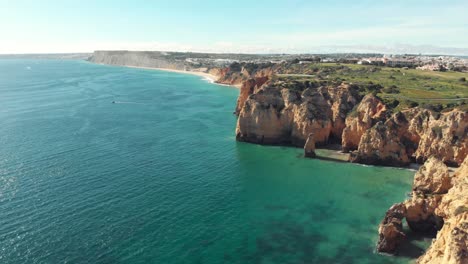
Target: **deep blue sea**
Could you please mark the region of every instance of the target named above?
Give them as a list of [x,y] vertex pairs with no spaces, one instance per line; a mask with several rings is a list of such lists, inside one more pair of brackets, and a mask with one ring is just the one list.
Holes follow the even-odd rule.
[[[239,89],[210,83],[197,76],[160,71],[98,65],[82,61],[36,60],[0,60],[0,263],[205,263],[209,264],[226,263],[407,263],[411,254],[400,257],[383,256],[374,253],[378,225],[389,205],[403,200],[410,189],[414,171],[305,159],[300,148],[268,147],[236,142],[234,134],[236,119],[233,113]],[[416,243],[411,246],[416,250],[423,250]]]

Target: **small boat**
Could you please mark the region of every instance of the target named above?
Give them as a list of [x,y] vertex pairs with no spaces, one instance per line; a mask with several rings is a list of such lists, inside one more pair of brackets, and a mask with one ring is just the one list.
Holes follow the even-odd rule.
[[117,103],[115,102],[117,101],[112,101],[113,104]]

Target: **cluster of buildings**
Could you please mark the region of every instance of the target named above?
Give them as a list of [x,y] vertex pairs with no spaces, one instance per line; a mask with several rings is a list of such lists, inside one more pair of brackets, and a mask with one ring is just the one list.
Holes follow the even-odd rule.
[[325,63],[343,63],[365,65],[370,65],[403,68],[414,68],[423,70],[442,71],[450,70],[455,71],[468,72],[468,59],[448,56],[434,56],[412,55],[379,55],[365,56],[359,55],[352,57],[343,54],[342,57],[335,55],[331,57],[324,56],[320,57],[314,56],[312,57],[300,58],[298,64],[310,64],[318,62]]
[[385,56],[381,57],[377,57],[363,58],[358,61],[357,64],[368,65],[372,65],[394,67],[398,67],[405,68],[403,67],[414,68],[423,70],[440,71],[452,70],[455,71],[468,71],[468,59],[446,56],[440,56],[436,57],[432,56]]
[[455,71],[468,72],[468,59],[448,56],[403,55],[357,54],[341,54],[319,55],[304,54],[298,55],[287,54],[269,55],[246,55],[232,54],[219,57],[215,56],[194,58],[190,57],[185,59],[185,63],[196,67],[209,66],[224,67],[236,62],[252,63],[256,64],[261,63],[281,64],[284,63],[303,64],[326,63],[341,63],[382,66],[402,68],[414,68],[423,70],[440,71],[450,70]]
[[423,70],[440,71],[444,71],[448,70],[457,71],[468,72],[468,59],[448,56],[433,56],[411,55],[394,55],[386,56],[388,55],[379,56],[374,55],[374,56],[349,57],[345,56],[341,57],[326,57],[318,58],[316,57],[299,60],[299,64],[309,64],[318,62],[325,63],[344,63],[364,65],[369,65],[393,67],[404,68],[414,68]]

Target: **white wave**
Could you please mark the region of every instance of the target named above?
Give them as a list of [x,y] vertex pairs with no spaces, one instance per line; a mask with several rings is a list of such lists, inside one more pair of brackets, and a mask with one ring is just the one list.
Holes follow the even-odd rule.
[[125,101],[112,101],[112,103],[117,104],[145,104],[140,102]]
[[211,78],[207,77],[203,77],[203,81],[204,80],[210,83],[214,83],[214,80]]

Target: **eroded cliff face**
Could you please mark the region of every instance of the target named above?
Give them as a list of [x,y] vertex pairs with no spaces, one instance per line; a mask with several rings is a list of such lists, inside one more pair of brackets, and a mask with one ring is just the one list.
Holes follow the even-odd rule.
[[[430,157],[417,172],[414,180],[412,197],[403,203],[397,204],[391,207],[379,227],[379,241],[377,246],[378,252],[397,253],[398,247],[405,238],[400,225],[403,218],[405,218],[410,228],[417,232],[423,232],[438,231],[437,236],[425,254],[418,259],[417,263],[434,264],[446,263],[457,264],[468,264],[468,159],[467,157],[452,177],[445,164],[435,157]],[[389,214],[395,218],[389,221]],[[399,214],[394,214],[397,207]]]
[[235,111],[239,118],[236,130],[237,140],[263,144],[290,144],[302,148],[308,135],[313,132],[317,146],[340,141],[344,152],[352,151],[350,161],[360,163],[377,165],[406,166],[412,162],[422,163],[433,155],[448,165],[459,166],[468,153],[468,113],[457,109],[444,113],[434,113],[428,110],[416,107],[390,115],[388,108],[380,99],[370,93],[362,99],[358,92],[359,87],[346,84],[331,86],[307,87],[302,85],[282,87],[281,82],[274,82],[272,68],[264,68],[249,72],[243,68],[237,71],[230,69],[221,70],[220,82],[243,82]]
[[351,112],[347,117],[345,127],[342,134],[342,147],[344,152],[352,151],[357,149],[361,139],[362,135],[379,121],[384,120],[386,113],[386,106],[382,102],[382,101],[372,94],[367,94],[362,100],[359,104],[355,111]]
[[398,132],[393,126],[389,126],[390,122],[385,122],[380,121],[374,126],[366,131],[361,138],[357,152],[351,155],[351,161],[358,163],[378,165],[403,166],[409,165],[410,162],[406,148],[399,137]]
[[[467,113],[456,109],[446,113],[438,114],[433,113],[428,110],[419,108],[415,108],[393,114],[387,121],[378,123],[373,127],[364,132],[360,139],[357,151],[353,153],[351,161],[360,163],[399,166],[407,165],[411,161],[422,163],[430,157],[434,156],[446,163],[450,165],[459,166],[468,153],[468,117]],[[345,131],[343,138],[344,145],[352,145],[357,139],[347,140],[352,137],[347,135],[348,130],[352,130],[356,131],[356,123],[364,122],[369,116],[365,115],[362,117],[358,116],[356,120],[351,120]]]
[[313,133],[316,144],[321,145],[329,143],[330,139],[336,138],[341,140],[341,135],[344,128],[346,115],[360,100],[359,94],[348,85],[344,84],[333,87],[308,88],[302,91],[284,88],[270,84],[262,87],[247,97],[240,111],[236,131],[236,138],[241,141],[263,144],[291,144],[296,146],[303,147],[309,134]]
[[[267,65],[258,65],[258,68],[249,69],[246,65],[235,64],[228,67],[222,68],[212,68],[208,70],[208,73],[218,77],[217,83],[230,85],[245,86],[249,87],[253,85],[253,87],[257,86],[260,87],[273,75],[274,71],[272,68]],[[256,81],[252,85],[252,79]]]
[[459,166],[467,155],[468,153],[468,115],[465,111],[454,110],[450,112],[441,114],[440,117],[434,115],[430,115],[423,127],[424,132],[419,135],[420,137],[419,146],[415,153],[415,157],[417,161],[421,162],[432,156],[436,156],[444,162],[450,165]]
[[250,95],[257,92],[260,87],[266,83],[269,79],[269,77],[267,76],[262,76],[260,77],[252,78],[248,80],[243,82],[240,88],[240,93],[237,102],[235,112],[236,115],[240,115],[239,114],[243,106],[249,95]]
[[462,165],[457,171],[452,178],[452,182],[453,186],[449,190],[443,197],[440,203],[436,209],[435,213],[444,219],[444,224],[442,228],[438,233],[436,238],[431,245],[425,254],[418,259],[418,263],[431,264],[447,263],[452,264],[464,264],[468,263],[468,178],[468,158],[466,158]]

